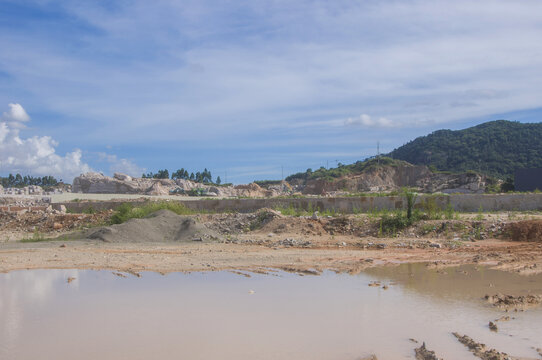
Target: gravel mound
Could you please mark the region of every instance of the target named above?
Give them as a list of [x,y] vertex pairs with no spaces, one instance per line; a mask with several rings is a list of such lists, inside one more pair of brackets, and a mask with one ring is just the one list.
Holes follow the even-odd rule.
[[155,242],[159,243],[170,242],[190,242],[194,241],[205,242],[220,241],[220,236],[214,231],[209,229],[202,224],[198,223],[191,217],[178,215],[168,210],[159,210],[145,218],[139,219],[132,219],[122,224],[98,228],[89,230],[83,237],[93,240],[100,240],[106,242],[125,242],[140,243]]

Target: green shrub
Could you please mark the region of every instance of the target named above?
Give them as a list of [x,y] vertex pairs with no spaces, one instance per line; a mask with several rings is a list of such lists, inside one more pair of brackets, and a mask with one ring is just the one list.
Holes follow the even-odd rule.
[[187,208],[182,204],[177,202],[171,202],[161,201],[159,202],[150,202],[141,206],[135,207],[129,203],[124,203],[117,208],[110,220],[110,224],[121,224],[132,218],[143,218],[159,210],[165,209],[173,212],[179,215],[188,215],[193,214],[196,212]]
[[445,213],[445,217],[447,220],[451,220],[454,219],[454,212],[453,208],[449,202],[444,212]]
[[477,214],[475,219],[478,221],[480,221],[484,220],[483,209],[481,205],[480,206],[478,210],[478,214]]
[[379,236],[391,236],[395,237],[398,231],[400,231],[406,228],[411,225],[413,220],[409,220],[403,213],[402,211],[399,211],[391,215],[385,214],[382,216],[380,221]]
[[405,190],[404,193],[407,203],[407,218],[410,223],[413,219],[413,215],[412,210],[417,197],[417,193],[411,191]]

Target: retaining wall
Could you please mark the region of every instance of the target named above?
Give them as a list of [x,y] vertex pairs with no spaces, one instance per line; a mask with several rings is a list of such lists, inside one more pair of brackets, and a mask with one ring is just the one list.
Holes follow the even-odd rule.
[[[293,207],[306,210],[335,211],[344,213],[363,212],[386,209],[390,210],[406,208],[406,200],[400,196],[375,197],[373,197],[287,198],[247,199],[214,199],[178,200],[190,209],[215,212],[233,211],[238,212],[251,212],[265,207],[270,208]],[[456,211],[468,212],[487,211],[515,211],[542,210],[542,194],[534,193],[524,194],[468,194],[446,195],[421,195],[417,197],[415,207],[431,205],[445,210],[449,205]],[[115,209],[123,203],[122,201],[97,201],[85,202],[66,202],[52,204],[54,209],[58,209],[64,204],[69,211],[78,212],[91,208],[98,210]],[[133,205],[142,204],[149,200],[130,201]]]
[[0,206],[0,211],[3,212],[18,212],[26,210],[27,211],[44,211],[48,208],[45,206],[25,206],[11,205],[8,205],[4,206]]

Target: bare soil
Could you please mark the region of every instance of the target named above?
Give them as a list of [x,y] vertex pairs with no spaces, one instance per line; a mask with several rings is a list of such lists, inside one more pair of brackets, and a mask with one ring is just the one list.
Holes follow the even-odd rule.
[[[96,214],[50,214],[29,212],[22,214],[0,214],[0,272],[20,269],[53,268],[107,269],[137,272],[144,271],[172,272],[177,271],[242,270],[265,272],[275,269],[311,274],[326,270],[355,273],[376,265],[410,262],[428,262],[431,267],[439,267],[471,263],[488,265],[492,267],[528,275],[542,272],[542,243],[538,236],[528,241],[515,241],[510,236],[509,226],[524,226],[506,214],[488,214],[483,220],[464,217],[459,219],[423,221],[387,238],[381,236],[378,220],[366,215],[354,215],[338,217],[297,217],[285,216],[275,211],[267,209],[251,214],[219,214],[184,217],[162,212],[148,219],[132,220],[122,225],[98,227],[112,215],[109,211]],[[37,228],[43,238],[62,236],[53,241],[21,242],[15,240],[32,237]]]

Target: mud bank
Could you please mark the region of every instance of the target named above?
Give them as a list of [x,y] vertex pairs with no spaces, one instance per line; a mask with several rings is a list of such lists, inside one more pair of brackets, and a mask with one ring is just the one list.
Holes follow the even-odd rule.
[[[521,243],[486,240],[474,246],[456,249],[420,248],[400,248],[388,246],[366,249],[347,243],[347,238],[336,237],[330,245],[323,245],[310,248],[293,247],[286,245],[274,246],[256,245],[248,243],[214,243],[188,242],[181,245],[168,243],[106,243],[102,241],[56,241],[37,243],[14,243],[4,244],[0,250],[0,271],[5,272],[21,269],[56,269],[65,268],[88,269],[103,269],[168,272],[183,271],[249,270],[259,272],[269,269],[282,269],[295,272],[304,272],[308,271],[317,273],[327,270],[354,274],[371,267],[386,264],[392,266],[403,263],[425,262],[431,267],[444,272],[448,266],[463,264],[476,264],[526,275],[538,273],[542,266],[542,252],[538,244],[530,243]],[[382,244],[386,244],[386,240],[380,240]],[[342,243],[336,245],[336,240]]]

